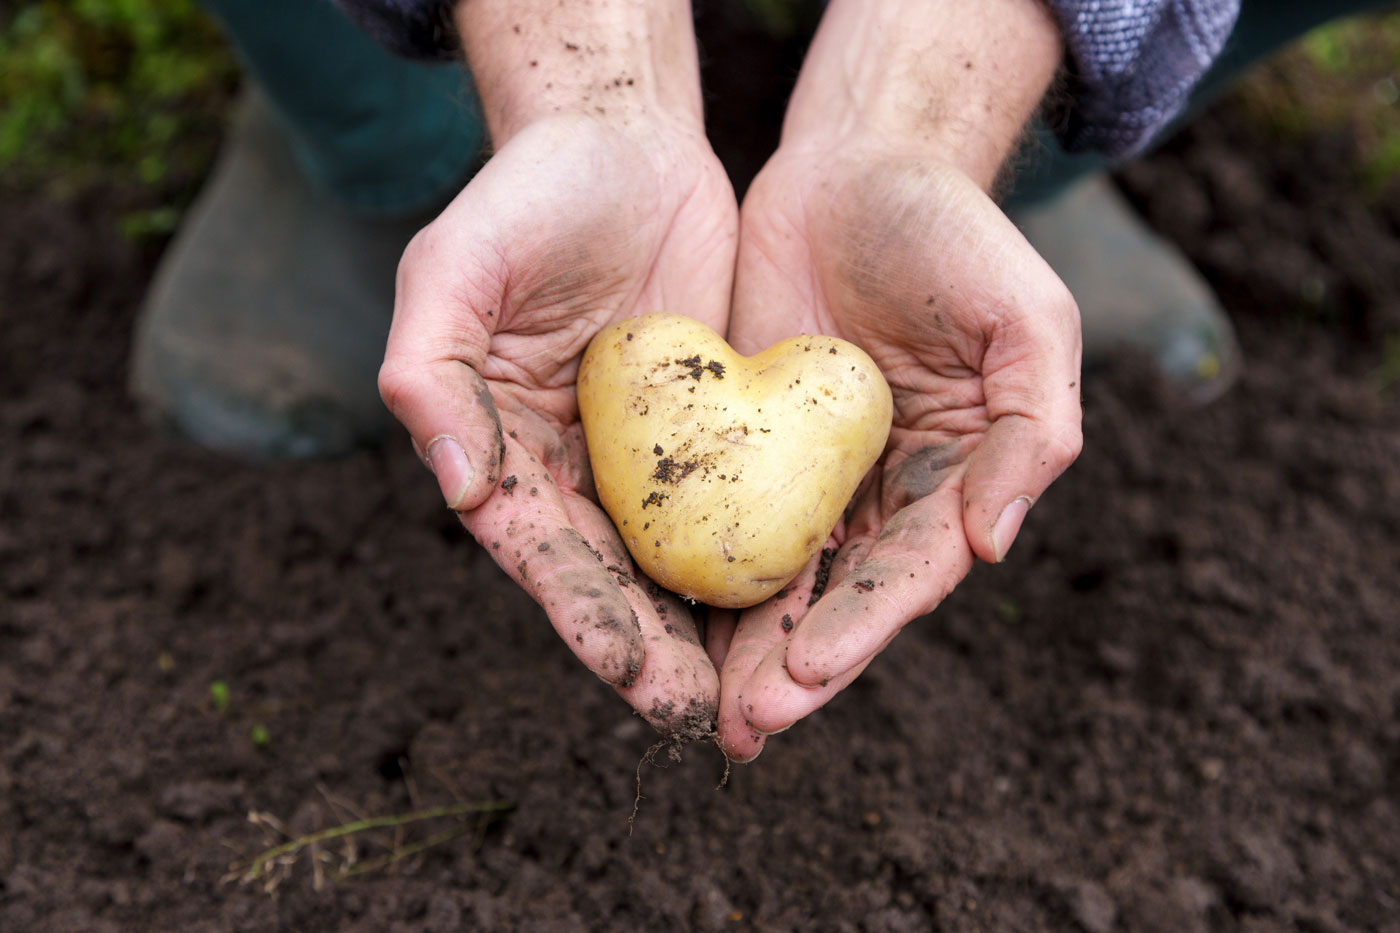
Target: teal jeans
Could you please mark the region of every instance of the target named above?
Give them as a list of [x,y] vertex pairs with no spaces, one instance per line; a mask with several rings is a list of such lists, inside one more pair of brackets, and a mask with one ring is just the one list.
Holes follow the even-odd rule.
[[[248,72],[263,91],[307,175],[351,208],[369,215],[407,215],[441,204],[463,184],[478,164],[486,137],[474,89],[464,67],[413,63],[391,55],[353,26],[328,0],[205,0],[206,6],[222,21]],[[1323,21],[1385,5],[1375,0],[1244,0],[1238,24],[1223,54],[1198,87],[1178,126],[1210,102],[1249,66]],[[1080,176],[1106,168],[1106,160],[1096,155],[1068,155],[1043,128],[1036,131],[1010,196],[1014,203],[1031,203],[1054,195]]]
[[248,75],[261,90],[305,174],[349,208],[367,216],[408,216],[439,206],[464,183],[478,164],[486,137],[474,88],[464,67],[411,62],[392,55],[354,26],[329,0],[204,0],[204,5],[220,20]]

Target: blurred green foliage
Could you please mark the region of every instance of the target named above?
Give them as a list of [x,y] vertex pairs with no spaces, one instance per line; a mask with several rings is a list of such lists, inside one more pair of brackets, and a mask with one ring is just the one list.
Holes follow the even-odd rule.
[[1240,89],[1239,97],[1262,127],[1286,142],[1320,131],[1348,131],[1356,142],[1362,188],[1373,193],[1400,178],[1400,11],[1346,19],[1318,28],[1250,77]]
[[191,130],[217,130],[236,78],[236,66],[216,27],[192,0],[23,0],[10,6],[9,21],[0,20],[0,172],[13,179],[66,179],[71,185],[113,173],[150,187],[159,184],[173,168],[207,161],[207,145],[186,151],[186,134]]
[[801,31],[813,31],[820,17],[824,6],[816,0],[745,0],[749,13],[765,31],[777,38],[784,39],[789,38]]
[[210,697],[216,711],[221,715],[225,714],[228,710],[230,705],[231,693],[229,686],[225,680],[215,680],[210,683],[209,689]]

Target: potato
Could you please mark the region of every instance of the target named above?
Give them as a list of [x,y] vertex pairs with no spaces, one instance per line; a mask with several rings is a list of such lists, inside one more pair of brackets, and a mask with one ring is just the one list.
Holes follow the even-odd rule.
[[650,314],[612,324],[596,335],[584,355],[578,378],[578,401],[598,495],[638,565],[657,582],[680,595],[720,607],[739,608],[759,603],[791,580],[822,547],[861,480],[883,451],[892,420],[892,393],[872,359],[852,343],[821,335],[788,339],[750,358],[740,356],[709,328],[689,318],[668,314]]

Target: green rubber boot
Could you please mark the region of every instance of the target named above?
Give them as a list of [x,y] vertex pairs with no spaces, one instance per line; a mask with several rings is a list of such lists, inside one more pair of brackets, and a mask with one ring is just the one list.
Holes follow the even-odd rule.
[[396,265],[409,239],[429,218],[377,222],[352,214],[307,181],[260,99],[251,95],[242,102],[233,129],[211,177],[162,260],[136,326],[131,375],[133,393],[150,419],[208,448],[249,459],[332,457],[381,441],[393,422],[378,397],[376,379],[392,314]]
[[1243,363],[1232,323],[1208,286],[1177,248],[1148,229],[1105,176],[1100,173],[1079,182],[1052,199],[1012,211],[1012,217],[1032,245],[1063,280],[1079,304],[1083,330],[1085,370],[1092,372],[1125,346],[1144,352],[1155,361],[1165,379],[1190,402],[1203,405],[1217,398],[1237,380]]

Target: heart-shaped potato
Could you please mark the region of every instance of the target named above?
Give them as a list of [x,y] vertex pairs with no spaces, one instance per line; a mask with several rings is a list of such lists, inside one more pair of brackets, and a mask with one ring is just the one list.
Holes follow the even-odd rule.
[[861,480],[883,450],[891,425],[892,399],[888,385],[869,356],[851,343],[822,335],[787,339],[752,357],[742,357],[709,328],[689,318],[668,314],[650,314],[612,324],[595,336],[584,356],[578,376],[578,401],[598,495],[638,565],[657,582],[680,595],[720,607],[739,608],[759,603],[791,580],[821,548]]

